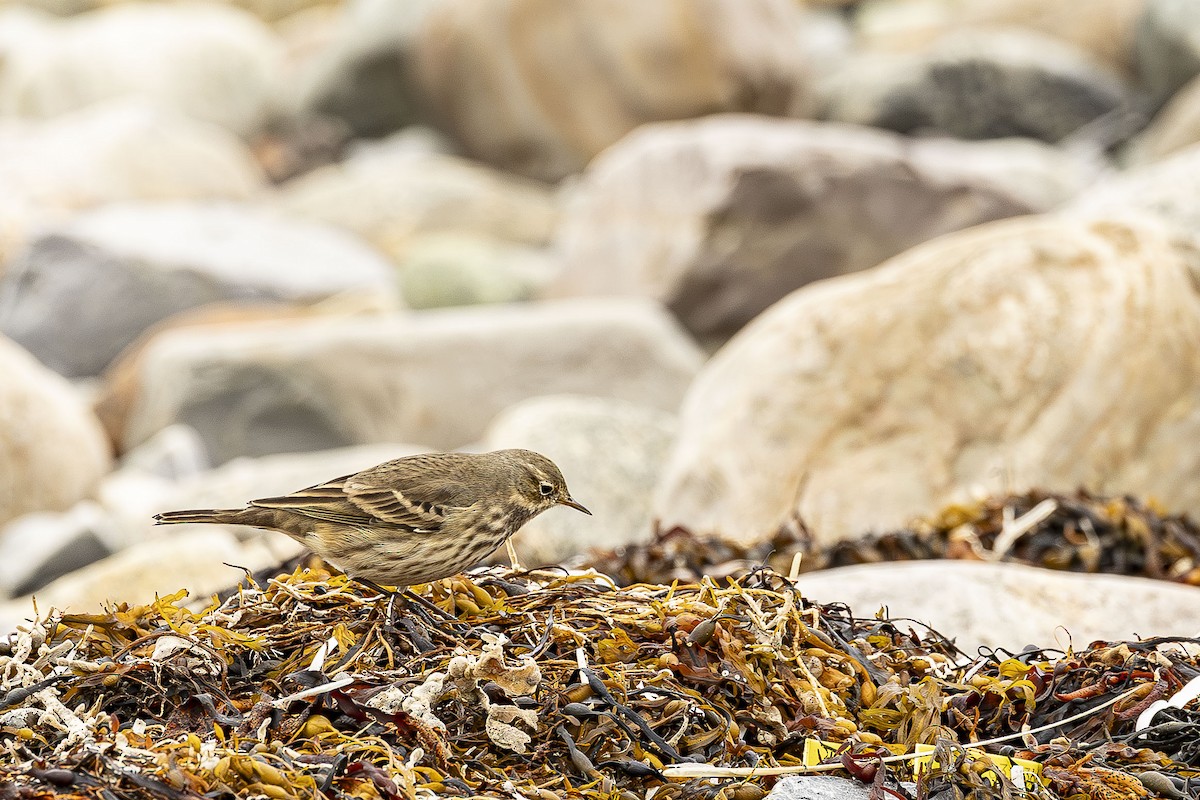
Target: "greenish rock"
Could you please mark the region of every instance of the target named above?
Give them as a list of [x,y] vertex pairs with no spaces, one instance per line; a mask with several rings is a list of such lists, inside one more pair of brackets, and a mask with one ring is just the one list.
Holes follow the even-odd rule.
[[420,238],[414,242],[400,268],[400,287],[408,305],[417,309],[525,301],[534,299],[555,273],[551,259],[541,250],[482,237],[455,235],[433,235]]

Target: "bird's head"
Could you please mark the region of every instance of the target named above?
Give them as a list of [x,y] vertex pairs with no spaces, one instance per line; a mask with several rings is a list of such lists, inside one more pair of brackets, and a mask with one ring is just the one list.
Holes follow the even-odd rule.
[[549,459],[535,452],[524,450],[498,451],[509,459],[515,470],[516,491],[529,507],[535,510],[535,514],[557,505],[564,505],[590,515],[590,511],[572,498],[559,468]]

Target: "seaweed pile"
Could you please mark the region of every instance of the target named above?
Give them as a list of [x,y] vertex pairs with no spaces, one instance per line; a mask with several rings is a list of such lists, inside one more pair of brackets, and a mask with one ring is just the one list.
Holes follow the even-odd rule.
[[[803,770],[805,742],[813,738],[831,744],[830,765],[900,797],[1013,797],[1018,787],[963,744],[1014,735],[1003,752],[1040,762],[1044,781],[1029,791],[1112,800],[1150,796],[1197,797],[1200,784],[1200,711],[1171,707],[1137,731],[1136,720],[1152,702],[1167,698],[1200,674],[1200,641],[1178,639],[1093,645],[1080,653],[988,652],[969,658],[938,633],[883,619],[854,617],[844,606],[808,603],[795,582],[767,568],[752,570],[737,580],[618,588],[603,574],[491,569],[389,596],[323,570],[303,568],[262,582],[249,578],[237,591],[197,612],[186,609],[182,593],[143,606],[113,605],[92,614],[50,614],[11,640],[0,655],[0,798],[405,798],[468,796],[710,798],[756,800],[772,787],[776,768]],[[924,743],[936,746],[937,757],[912,790],[910,764],[879,759]]]
[[714,537],[701,537],[681,528],[659,533],[650,543],[601,554],[588,563],[623,584],[699,579],[705,575],[733,576],[762,563],[784,571],[796,553],[804,554],[803,571],[856,564],[944,558],[1012,562],[1066,571],[1134,575],[1200,586],[1200,526],[1185,515],[1171,515],[1136,498],[1099,496],[1083,491],[1069,494],[1034,491],[949,506],[931,518],[917,521],[906,528],[818,547],[801,521],[793,519],[771,538],[746,547]]

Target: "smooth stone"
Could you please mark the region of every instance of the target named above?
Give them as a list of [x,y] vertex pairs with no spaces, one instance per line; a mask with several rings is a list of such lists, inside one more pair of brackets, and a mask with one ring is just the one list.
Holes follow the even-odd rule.
[[[216,2],[123,3],[64,19],[26,13],[20,20],[20,35],[0,36],[0,53],[5,67],[0,85],[0,115],[49,118],[113,97],[134,96],[225,128],[246,138],[260,131],[268,116],[281,55],[279,40],[265,24],[243,10]],[[8,18],[0,18],[0,29],[8,25]]]
[[74,212],[105,203],[139,201],[192,200],[246,200],[264,188],[264,176],[249,150],[236,136],[222,128],[129,98],[106,101],[47,120],[0,119],[0,214],[0,275],[11,257],[37,229],[53,224]]
[[1068,43],[1028,30],[954,30],[925,49],[914,53],[864,53],[823,86],[826,118],[883,128],[903,133],[939,134],[966,139],[1028,137],[1056,143],[1086,124],[1127,104],[1128,91],[1119,75]]
[[409,307],[417,309],[527,301],[536,298],[557,273],[555,262],[544,250],[466,234],[432,234],[415,239],[399,269],[400,291]]
[[494,414],[518,401],[541,394],[566,392],[616,397],[672,411],[704,359],[698,347],[658,304],[635,300],[582,300],[528,305],[500,305],[355,318],[321,318],[167,331],[149,342],[138,363],[129,398],[130,415],[123,431],[124,448],[135,446],[165,426],[181,422],[197,428],[217,464],[238,456],[313,450],[382,441],[406,441],[446,450],[477,440]]
[[693,382],[680,412],[680,432],[656,493],[654,508],[666,527],[681,525],[699,534],[716,533],[744,542],[761,541],[799,516],[821,544],[906,524],[911,518],[982,493],[1007,493],[1032,488],[1152,497],[1173,512],[1200,513],[1200,448],[1200,318],[1200,243],[1153,219],[1063,214],[1003,221],[958,232],[918,246],[873,270],[809,285],[784,298],[746,327],[712,358]]
[[844,602],[860,617],[869,617],[883,607],[891,618],[911,618],[954,640],[959,648],[971,654],[979,647],[1006,648],[1017,653],[1026,646],[1082,649],[1095,640],[1120,641],[1159,636],[1197,636],[1200,632],[1200,588],[1138,577],[1056,571],[1017,564],[944,560],[855,565],[801,575],[798,586],[805,597],[823,603]]

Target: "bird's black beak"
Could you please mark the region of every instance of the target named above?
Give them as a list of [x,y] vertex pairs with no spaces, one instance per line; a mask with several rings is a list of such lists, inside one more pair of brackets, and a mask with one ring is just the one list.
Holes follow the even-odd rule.
[[565,505],[588,515],[592,515],[592,513],[584,506],[573,499],[569,497],[567,499],[559,501],[559,505]]

